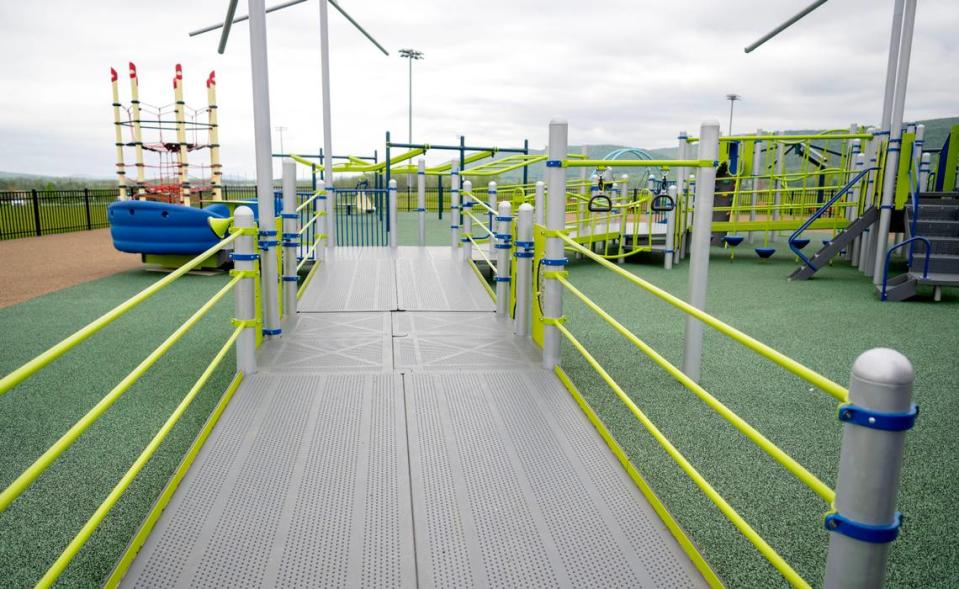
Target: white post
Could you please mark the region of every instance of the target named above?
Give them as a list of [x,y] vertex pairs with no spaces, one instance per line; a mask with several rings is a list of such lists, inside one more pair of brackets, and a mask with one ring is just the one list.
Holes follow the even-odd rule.
[[[864,188],[864,182],[861,181],[852,188],[853,194],[849,201],[852,209],[852,217],[854,221],[858,217],[859,203],[866,195]],[[852,266],[858,266],[861,254],[862,256],[860,234],[853,242],[850,248],[851,252],[851,256],[850,261]],[[860,173],[865,169],[865,155],[858,151],[855,156],[854,170],[853,171],[854,177]]]
[[696,202],[696,177],[694,173],[689,175],[687,196],[686,200],[687,204],[685,216],[686,216],[686,221],[685,225],[687,229],[682,236],[682,244],[681,249],[683,258],[688,257],[689,253],[687,250],[689,246],[687,242],[691,239],[691,233],[692,217],[694,213],[690,213],[690,209],[694,209]]
[[[256,342],[255,326],[244,328],[236,341],[236,370],[248,375],[256,372],[256,358],[255,354]],[[255,322],[255,278],[242,278],[236,286],[235,297],[235,316],[238,321]],[[256,241],[254,235],[241,235],[235,242],[233,257],[235,271],[253,273],[257,256],[255,246]],[[253,213],[249,207],[241,206],[234,211],[234,226],[241,229],[256,229]]]
[[473,201],[470,195],[472,194],[472,185],[471,181],[467,180],[463,182],[463,197],[462,208],[464,212],[463,219],[463,236],[461,240],[463,249],[463,258],[467,263],[472,260],[472,242],[469,237],[473,235],[472,218],[470,214],[473,207]]
[[[689,286],[688,303],[699,309],[705,310],[713,207],[716,173],[716,168],[711,165],[699,168],[690,253]],[[687,315],[685,322],[683,372],[694,381],[699,382],[701,373],[704,325],[697,319]],[[719,121],[709,120],[701,125],[698,159],[713,162],[718,158],[719,136]]]
[[664,246],[665,250],[664,255],[664,268],[668,270],[672,268],[673,264],[673,260],[675,237],[675,230],[677,187],[674,185],[668,187],[668,194],[673,202],[673,209],[667,212],[666,235]]
[[[753,178],[750,184],[751,195],[750,202],[751,207],[749,216],[750,222],[755,222],[757,215],[756,207],[758,200],[759,190],[761,190],[761,181],[759,177],[763,166],[762,149],[763,145],[762,141],[757,140],[754,145],[752,168],[752,174]],[[748,238],[749,243],[754,243],[756,231],[748,231]],[[757,135],[762,135],[763,131],[759,128]]]
[[517,218],[517,234],[515,244],[516,271],[514,327],[514,333],[519,336],[527,336],[530,332],[530,326],[532,298],[532,262],[534,245],[533,240],[533,223],[534,207],[528,203],[522,203],[518,209]]
[[425,193],[426,176],[425,171],[425,160],[421,158],[417,161],[417,203],[418,225],[418,246],[426,246],[426,216]]
[[906,433],[913,426],[917,408],[912,404],[913,368],[909,360],[897,351],[885,348],[876,348],[861,354],[853,364],[849,390],[849,404],[840,407],[839,419],[844,423],[834,506],[836,511],[826,516],[826,527],[830,534],[824,583],[826,589],[850,588],[855,589],[877,588],[883,586],[889,549],[899,530],[900,518],[896,505]]
[[923,192],[927,190],[930,172],[931,154],[929,153],[922,153],[919,170],[919,193]]
[[459,211],[460,207],[460,178],[459,174],[458,161],[453,160],[451,170],[450,207],[451,250],[451,254],[454,255],[458,252],[459,243],[460,215]]
[[901,145],[902,125],[910,61],[917,0],[905,0],[901,39],[895,78],[895,89],[889,129],[889,141],[885,163],[883,189],[877,233],[875,237],[876,242],[875,255],[872,278],[875,285],[879,286],[882,281],[889,230],[896,189],[896,179]]
[[625,264],[624,249],[624,242],[627,231],[627,224],[629,216],[628,211],[625,207],[629,203],[628,174],[622,174],[621,179],[622,183],[620,187],[620,199],[621,211],[619,215],[619,224],[618,253],[617,264]]
[[[549,124],[549,133],[548,158],[546,172],[549,200],[546,213],[547,228],[552,231],[562,231],[565,227],[566,171],[560,164],[566,157],[568,141],[568,124],[565,120],[553,119]],[[559,321],[562,314],[562,286],[556,279],[545,279],[543,283],[543,321]],[[555,326],[547,323],[544,327],[544,340],[543,362],[544,368],[551,370],[560,363],[560,334]],[[546,256],[541,260],[543,272],[560,271],[567,263],[564,253],[564,243],[557,237],[548,237],[546,244]]]
[[535,185],[534,204],[534,210],[535,224],[540,225],[545,225],[545,185],[543,181],[537,181]]
[[893,18],[891,27],[886,77],[884,89],[884,96],[883,109],[881,117],[881,131],[888,133],[890,125],[893,106],[899,60],[899,53],[902,36],[903,15],[905,0],[894,0]]
[[[498,196],[497,183],[493,181],[488,182],[487,199],[487,203],[491,212],[488,213],[488,228],[491,233],[496,233],[495,213],[492,211],[496,211],[498,206]],[[488,258],[492,261],[496,259],[495,237],[491,235],[488,242]]]
[[281,333],[277,293],[278,273],[275,248],[278,243],[276,234],[271,137],[265,8],[264,0],[248,0],[253,98],[256,177],[259,225],[260,229],[260,245],[263,253],[260,264],[261,280],[261,298],[263,309],[263,335],[277,335]]
[[[687,213],[690,202],[691,187],[687,179],[687,175],[689,171],[688,167],[683,166],[677,170],[677,182],[678,194],[683,200],[683,205],[680,209],[684,217],[680,225],[679,245],[676,252],[675,263],[685,258],[686,252],[686,247],[685,230],[688,225],[688,217]],[[686,131],[680,131],[678,139],[679,140],[677,157],[681,160],[689,159],[691,152],[690,145],[688,141],[688,135]]]
[[[776,189],[774,196],[774,207],[772,213],[772,220],[777,220],[781,217],[780,207],[782,197],[782,193],[780,189],[784,186],[783,176],[785,172],[785,143],[781,140],[777,140],[777,144],[775,173],[777,177],[775,181]],[[777,238],[778,232],[774,230],[769,232],[771,242],[775,242]],[[777,135],[784,135],[784,131],[777,131]]]
[[328,248],[332,249],[336,248],[336,226],[335,217],[336,207],[335,188],[333,172],[333,157],[331,131],[331,108],[329,42],[328,11],[328,0],[321,0],[319,4],[320,26],[322,94],[323,132],[324,158],[323,162],[326,193],[326,203],[327,219],[326,228],[327,238],[326,243]]
[[389,231],[389,243],[391,248],[397,248],[398,243],[397,236],[398,232],[397,223],[397,181],[391,178],[388,188],[388,202],[390,230]]
[[512,204],[508,201],[498,203],[496,222],[496,248],[497,252],[496,263],[496,311],[498,318],[505,320],[509,318],[510,309],[509,305],[510,299],[511,261],[510,253],[512,246],[511,228],[512,224]]
[[[857,268],[867,276],[871,276],[874,266],[873,260],[874,256],[874,247],[875,223],[865,229],[857,240],[860,244],[859,249],[860,253]],[[866,148],[867,165],[871,168],[876,168],[878,164],[878,152],[881,143],[878,136],[879,130],[871,126],[868,130],[872,135]],[[877,170],[873,169],[868,173],[864,198],[866,199],[864,209],[877,205],[875,198],[876,182],[878,175]]]
[[284,328],[288,330],[293,327],[297,314],[297,301],[296,297],[298,284],[297,267],[297,254],[299,243],[299,215],[295,212],[297,199],[296,194],[296,163],[290,159],[284,159],[282,166],[282,219],[283,273],[282,277],[283,295]]

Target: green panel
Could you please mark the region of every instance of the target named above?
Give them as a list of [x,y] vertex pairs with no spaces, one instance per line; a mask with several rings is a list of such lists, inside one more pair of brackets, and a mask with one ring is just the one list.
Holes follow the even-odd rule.
[[894,205],[897,210],[902,209],[908,199],[909,191],[909,173],[912,162],[914,139],[915,141],[915,133],[903,133],[898,167],[895,198]]
[[[956,180],[957,168],[959,165],[959,124],[952,127],[950,134],[949,143],[950,148],[947,154],[945,154],[945,169],[943,186],[943,190],[947,192],[953,191],[957,186]],[[943,165],[940,159],[940,165]]]

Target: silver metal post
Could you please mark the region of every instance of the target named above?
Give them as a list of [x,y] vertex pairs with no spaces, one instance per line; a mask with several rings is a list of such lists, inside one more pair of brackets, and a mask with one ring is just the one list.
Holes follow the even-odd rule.
[[619,225],[617,249],[618,254],[617,263],[621,265],[625,264],[625,257],[623,257],[625,245],[624,243],[627,232],[627,227],[626,227],[628,215],[626,206],[629,202],[629,178],[627,174],[621,175],[621,182],[619,194],[621,210],[619,217]]
[[[781,140],[776,141],[776,158],[775,171],[776,177],[775,181],[776,189],[773,202],[774,206],[772,213],[772,219],[775,221],[781,217],[780,207],[782,199],[782,193],[780,189],[784,187],[785,161],[785,143]],[[770,242],[775,242],[779,231],[773,230],[768,233],[770,233]],[[784,135],[784,131],[778,131],[776,135]]]
[[[871,276],[874,266],[874,246],[875,224],[865,228],[863,232],[857,239],[859,243],[859,257],[857,268],[867,276]],[[867,131],[872,134],[872,138],[868,142],[866,148],[866,155],[867,165],[871,168],[876,168],[878,164],[878,153],[881,143],[878,134],[879,130],[871,126]],[[863,207],[879,206],[875,199],[875,190],[878,171],[874,169],[868,173],[866,182],[865,193],[862,197],[866,200]]]
[[[257,371],[255,354],[256,342],[255,323],[254,326],[245,327],[236,341],[236,369],[248,375]],[[236,286],[235,297],[235,316],[238,321],[255,322],[255,278],[242,278]],[[242,235],[236,239],[233,257],[235,271],[253,273],[257,256],[255,245],[256,240],[254,235]],[[252,210],[245,206],[239,206],[234,213],[234,226],[240,229],[257,229]]]
[[[690,252],[689,286],[688,303],[699,309],[705,310],[709,260],[711,230],[716,174],[716,167],[710,166],[699,167]],[[687,315],[685,322],[683,372],[694,381],[699,382],[701,373],[704,325],[697,319]],[[706,121],[701,126],[698,159],[713,162],[718,158],[719,138],[719,121]]]
[[[561,119],[553,119],[549,124],[549,133],[548,158],[546,172],[548,187],[548,201],[546,215],[547,229],[553,231],[561,231],[565,229],[566,171],[560,164],[565,159],[568,147],[568,123]],[[562,315],[562,285],[554,279],[545,279],[543,283],[543,321],[558,321]],[[560,334],[555,326],[545,324],[543,339],[544,343],[543,358],[544,369],[552,370],[560,361]],[[548,237],[546,243],[546,255],[543,259],[541,271],[545,272],[562,270],[567,262],[564,256],[563,242],[557,237]]]
[[425,160],[421,158],[417,161],[417,203],[418,225],[418,246],[426,246],[426,216],[425,193],[426,176],[425,171]]
[[902,36],[902,28],[905,0],[894,0],[893,7],[893,16],[890,33],[889,49],[887,61],[887,69],[884,90],[884,97],[882,114],[880,119],[881,131],[889,133],[896,85],[896,80],[899,61],[899,53]]
[[[687,177],[689,169],[685,166],[677,169],[677,181],[678,195],[683,200],[683,205],[680,209],[684,217],[680,225],[680,231],[678,247],[674,261],[678,262],[686,257],[686,240],[685,229],[688,225],[688,215],[687,213],[690,202],[689,194],[691,189]],[[688,135],[686,131],[680,131],[678,138],[678,158],[681,160],[689,159],[691,150],[688,141]]]
[[459,247],[460,212],[460,180],[458,164],[458,160],[453,160],[451,171],[450,204],[451,251],[451,254],[455,256]]
[[675,242],[676,210],[675,206],[677,195],[677,190],[675,185],[668,187],[668,193],[674,204],[673,209],[667,212],[666,234],[664,246],[665,250],[664,255],[664,268],[668,270],[672,268],[673,264],[673,245]]
[[[760,172],[762,168],[762,141],[755,141],[754,146],[752,168],[752,174],[753,178],[749,185],[752,192],[750,200],[751,207],[749,216],[750,222],[755,222],[757,215],[756,207],[758,200],[758,192],[761,188]],[[754,243],[755,235],[755,231],[748,231],[748,243]],[[757,130],[757,135],[763,135],[763,130]]]
[[877,231],[875,255],[872,278],[875,285],[879,286],[882,282],[885,258],[888,242],[888,237],[896,190],[896,182],[901,144],[902,125],[909,70],[917,0],[905,0],[900,47],[896,71],[895,90],[889,130],[889,140],[885,165],[882,198]]
[[[491,233],[495,233],[496,229],[495,214],[498,204],[497,182],[493,181],[488,182],[487,197],[487,203],[491,211],[488,215],[488,228]],[[496,259],[495,237],[490,236],[488,244],[488,257],[491,261]]]
[[[858,213],[859,209],[864,208],[858,205],[866,196],[866,193],[863,187],[863,183],[861,181],[853,188],[854,194],[849,202],[853,205],[853,214],[854,220]],[[853,242],[851,248],[851,265],[858,267],[861,254],[862,256],[861,248],[862,242],[859,235]],[[861,153],[856,153],[855,158],[854,171],[854,175],[860,173],[865,167],[865,155]]]
[[289,330],[294,326],[297,315],[297,301],[296,297],[298,284],[297,267],[297,255],[299,244],[298,222],[299,216],[295,211],[296,207],[296,163],[290,159],[284,159],[282,165],[282,219],[283,273],[282,277],[284,329]]
[[511,229],[512,225],[512,206],[509,201],[498,202],[496,221],[496,248],[497,252],[496,265],[496,312],[499,319],[509,319],[510,309],[511,253],[512,243]]
[[535,185],[534,200],[534,216],[535,224],[540,225],[545,225],[545,185],[543,181],[537,181]]
[[927,190],[929,180],[931,160],[931,153],[923,153],[921,156],[919,171],[919,192],[923,192]]
[[397,223],[397,180],[391,179],[388,186],[388,210],[390,226],[389,235],[389,244],[391,248],[396,248],[398,244],[397,237],[398,232]]
[[462,209],[464,210],[463,221],[463,236],[461,240],[463,251],[463,257],[465,262],[469,263],[472,259],[472,241],[468,238],[473,235],[472,219],[471,215],[467,214],[473,207],[473,201],[470,195],[472,194],[472,185],[471,181],[467,180],[463,182],[462,203]]
[[516,249],[515,257],[516,261],[515,278],[516,276],[515,295],[516,299],[514,317],[514,333],[519,336],[527,336],[530,332],[530,325],[532,298],[532,262],[534,245],[533,240],[533,223],[534,207],[528,203],[524,203],[519,206],[517,214]]
[[278,335],[281,331],[277,296],[278,275],[277,262],[274,248],[277,247],[273,179],[270,111],[265,10],[264,0],[248,0],[253,98],[256,175],[258,210],[262,255],[260,264],[261,280],[261,299],[263,307],[263,334],[268,335]]
[[328,11],[328,0],[320,0],[319,5],[320,27],[322,94],[323,131],[324,158],[323,163],[324,176],[326,191],[326,204],[327,218],[326,229],[327,237],[326,244],[328,248],[332,249],[336,248],[336,224],[335,219],[336,203],[332,153],[330,73]]
[[916,416],[916,407],[912,404],[913,368],[907,357],[892,349],[876,348],[860,354],[853,365],[849,389],[850,404],[840,407],[839,418],[844,423],[836,488],[835,513],[827,516],[826,527],[830,533],[824,588],[864,589],[881,587],[884,581],[888,551],[898,532],[900,515],[895,511],[906,433],[912,426]]

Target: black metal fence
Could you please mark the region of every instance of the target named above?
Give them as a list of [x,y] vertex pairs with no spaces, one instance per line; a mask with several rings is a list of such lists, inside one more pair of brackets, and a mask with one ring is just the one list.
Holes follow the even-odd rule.
[[0,192],[0,239],[11,239],[109,227],[106,207],[118,198],[118,189],[74,189],[72,190],[40,190],[6,191]]

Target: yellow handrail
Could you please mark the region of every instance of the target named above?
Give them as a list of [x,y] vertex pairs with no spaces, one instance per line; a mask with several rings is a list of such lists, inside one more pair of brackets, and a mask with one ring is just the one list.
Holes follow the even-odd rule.
[[557,280],[567,289],[629,341],[638,348],[674,378],[698,397],[713,410],[729,422],[739,431],[829,504],[835,500],[835,492],[809,471],[703,388],[606,312],[563,277],[559,276]]
[[746,334],[631,273],[621,268],[577,243],[562,232],[553,232],[546,230],[548,236],[555,236],[563,241],[572,249],[593,260],[657,297],[708,325],[747,348],[768,359],[842,402],[848,402],[848,391],[844,387]]
[[757,549],[782,575],[794,587],[807,588],[811,587],[741,516],[709,483],[662,433],[602,367],[597,361],[561,322],[555,322],[554,325],[583,357],[587,362],[611,388],[620,399],[674,461],[718,508],[724,515]]
[[131,466],[88,520],[36,585],[40,588],[51,587],[115,505],[126,490],[147,463],[220,364],[245,327],[237,327],[180,403]]
[[[230,235],[160,280],[146,288],[36,357],[0,380],[0,395],[4,394],[100,330],[114,321],[175,280],[201,264],[208,258],[234,241],[241,235],[243,231],[237,231]],[[0,512],[6,507],[0,507]]]
[[21,494],[65,451],[118,399],[190,329],[217,303],[242,280],[244,276],[237,275],[215,294],[149,355],[89,411],[80,419],[0,494],[0,512],[3,512]]

